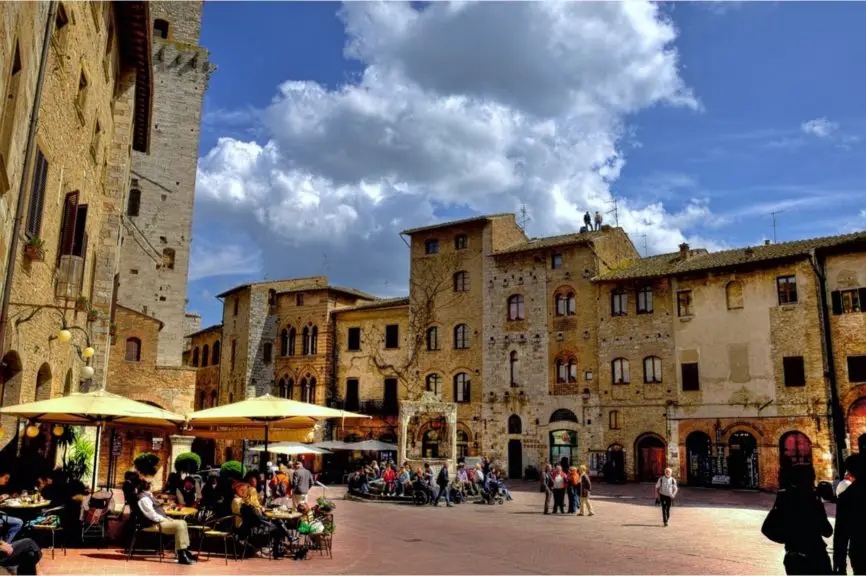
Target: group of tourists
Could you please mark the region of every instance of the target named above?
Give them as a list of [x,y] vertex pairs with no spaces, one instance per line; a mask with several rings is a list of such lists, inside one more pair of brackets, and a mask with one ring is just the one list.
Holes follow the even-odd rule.
[[571,466],[566,473],[561,464],[557,464],[554,468],[549,464],[544,464],[541,480],[541,490],[545,493],[544,508],[544,514],[549,514],[551,501],[553,505],[553,514],[575,514],[581,516],[592,516],[594,513],[590,499],[591,489],[591,481],[585,465],[579,467]]

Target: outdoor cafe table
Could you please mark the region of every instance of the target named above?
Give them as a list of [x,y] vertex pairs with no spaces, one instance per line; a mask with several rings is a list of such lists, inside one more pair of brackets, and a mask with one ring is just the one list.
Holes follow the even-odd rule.
[[194,515],[197,511],[197,509],[192,507],[183,507],[178,509],[165,509],[166,515],[175,518],[183,518]]
[[8,500],[1,504],[0,505],[0,509],[1,509],[8,514],[19,517],[24,516],[23,520],[38,516],[42,510],[49,507],[52,501],[48,500],[44,500],[37,503],[31,503],[11,502]]
[[276,510],[269,510],[265,512],[265,516],[272,519],[293,521],[301,518],[302,514],[298,512],[292,512]]

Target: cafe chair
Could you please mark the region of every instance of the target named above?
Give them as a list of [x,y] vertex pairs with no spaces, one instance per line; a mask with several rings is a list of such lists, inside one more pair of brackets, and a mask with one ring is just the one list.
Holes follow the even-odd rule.
[[158,549],[159,561],[162,562],[164,557],[164,549],[163,534],[160,525],[151,523],[140,514],[134,514],[135,528],[129,547],[126,560],[129,560],[135,552],[135,548],[136,542],[141,534],[156,534],[158,541]]
[[37,524],[35,520],[25,524],[24,529],[39,533],[51,532],[51,544],[52,560],[55,559],[56,543],[56,538],[58,531],[61,535],[62,549],[65,557],[67,555],[66,540],[65,533],[62,525],[59,521],[65,508],[63,505],[45,510],[41,515],[43,517],[54,516],[58,518],[58,523],[46,524]]
[[[203,545],[206,540],[222,540],[224,551],[224,558],[227,566],[229,557],[228,544],[230,539],[232,546],[232,556],[235,561],[238,560],[235,537],[232,530],[234,518],[233,514],[211,520],[205,524],[200,536],[198,553],[200,558]],[[211,555],[210,550],[207,550],[207,558],[209,559]]]

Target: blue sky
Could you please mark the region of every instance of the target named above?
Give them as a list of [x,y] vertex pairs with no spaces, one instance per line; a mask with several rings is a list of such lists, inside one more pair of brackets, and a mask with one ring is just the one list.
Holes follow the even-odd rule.
[[770,212],[778,209],[777,240],[843,233],[864,227],[866,108],[862,55],[866,53],[866,3],[722,3],[647,5],[568,5],[564,7],[504,4],[450,10],[444,3],[411,8],[399,4],[267,3],[206,2],[201,41],[218,67],[206,95],[188,308],[202,313],[205,325],[220,321],[220,304],[213,295],[234,284],[263,279],[327,273],[333,282],[391,296],[405,289],[408,264],[398,229],[486,211],[511,211],[525,203],[530,214],[527,232],[534,236],[574,231],[584,210],[609,209],[611,197],[617,197],[621,222],[641,251],[666,252],[684,240],[713,249],[763,242],[773,234]]

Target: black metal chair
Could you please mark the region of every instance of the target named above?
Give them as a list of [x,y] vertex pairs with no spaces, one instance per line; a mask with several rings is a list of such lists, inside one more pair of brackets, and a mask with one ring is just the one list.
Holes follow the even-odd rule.
[[[226,565],[228,565],[228,541],[231,540],[232,544],[232,557],[236,562],[238,559],[235,537],[233,530],[234,516],[230,515],[210,520],[204,526],[204,530],[201,530],[198,553],[200,557],[205,540],[222,540],[224,548],[224,557]],[[207,550],[207,558],[209,559],[211,555],[210,550]]]
[[141,534],[156,534],[158,539],[158,549],[159,561],[162,562],[164,555],[164,550],[163,533],[159,524],[154,524],[150,522],[140,514],[134,512],[133,516],[135,524],[135,529],[128,549],[127,558],[127,562],[135,552],[135,545],[138,538]]

